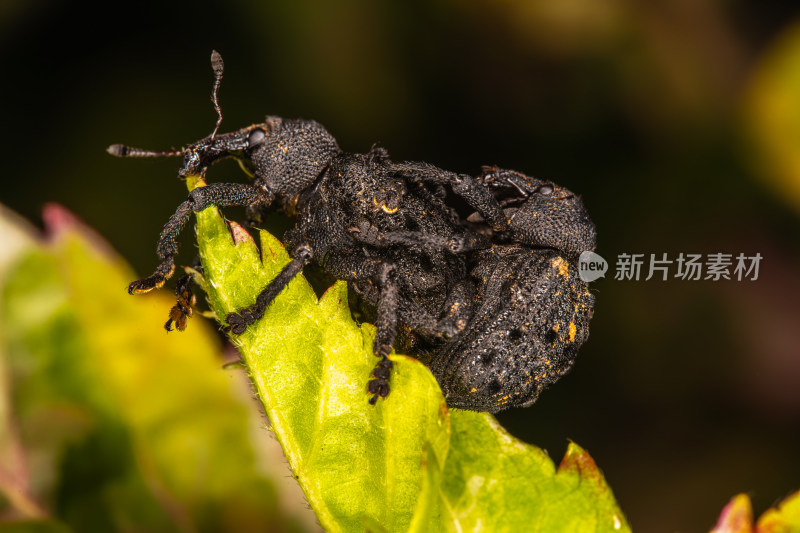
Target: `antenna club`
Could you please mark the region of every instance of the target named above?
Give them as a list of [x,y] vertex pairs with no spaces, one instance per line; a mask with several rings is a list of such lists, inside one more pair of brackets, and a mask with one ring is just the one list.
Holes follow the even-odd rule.
[[224,63],[221,54],[215,50],[212,50],[211,59],[212,68],[216,76],[221,76],[224,69]]
[[118,157],[126,157],[129,151],[127,146],[120,144],[113,144],[106,149],[107,153],[113,156]]

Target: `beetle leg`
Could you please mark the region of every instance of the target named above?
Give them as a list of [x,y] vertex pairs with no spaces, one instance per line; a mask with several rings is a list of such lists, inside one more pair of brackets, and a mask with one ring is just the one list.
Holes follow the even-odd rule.
[[246,330],[247,326],[252,324],[263,316],[268,306],[281,291],[287,286],[290,281],[302,271],[303,267],[309,263],[313,257],[313,249],[308,245],[301,245],[295,251],[292,259],[258,296],[255,303],[249,307],[241,309],[236,313],[231,313],[225,318],[233,335],[240,335]]
[[467,230],[462,234],[456,234],[449,237],[421,232],[411,231],[380,232],[376,227],[365,220],[360,220],[357,225],[349,230],[354,239],[365,244],[376,246],[401,245],[406,246],[417,246],[428,249],[446,250],[455,253],[461,253],[489,247],[491,243],[488,238],[475,232]]
[[[196,298],[192,290],[191,285],[194,280],[192,274],[187,273],[178,280],[174,291],[177,298],[176,305],[171,308],[168,320],[164,326],[167,331],[172,331],[173,323],[178,331],[183,331],[186,327],[187,321],[193,314],[193,306],[196,302]],[[198,255],[193,261],[191,268],[201,274],[203,273],[203,269],[200,257]]]
[[368,392],[373,395],[369,402],[374,405],[380,397],[387,397],[390,390],[388,381],[394,364],[387,358],[394,344],[397,327],[397,314],[398,304],[397,287],[392,276],[393,266],[388,263],[382,263],[379,274],[380,295],[377,307],[376,326],[376,334],[373,346],[373,354],[381,359],[372,371],[373,378],[368,383]]
[[[370,300],[377,301],[375,325],[377,330],[373,345],[373,354],[380,359],[373,370],[367,389],[372,396],[370,403],[374,405],[379,398],[388,396],[390,388],[388,383],[393,365],[388,356],[394,344],[398,325],[398,311],[402,304],[394,274],[394,264],[384,260],[367,258],[358,254],[345,254],[329,257],[325,265],[326,270],[339,279],[343,279],[356,283],[363,281],[364,289],[370,293]],[[435,319],[420,309],[417,314],[418,322],[431,326],[435,325]]]
[[471,207],[478,211],[489,224],[494,231],[499,232],[505,231],[508,223],[499,203],[488,188],[481,185],[470,176],[465,174],[457,174],[426,163],[418,162],[391,163],[391,170],[397,172],[411,180],[419,180],[440,185],[449,185],[455,193],[465,200]]
[[231,206],[248,206],[252,204],[265,202],[265,194],[263,190],[248,184],[216,183],[197,188],[190,192],[188,200],[182,203],[168,221],[161,233],[157,247],[157,255],[163,260],[151,276],[132,282],[128,288],[129,294],[141,294],[163,286],[166,280],[170,278],[174,272],[174,257],[178,252],[178,236],[188,221],[192,213],[198,212],[210,206],[226,207]]

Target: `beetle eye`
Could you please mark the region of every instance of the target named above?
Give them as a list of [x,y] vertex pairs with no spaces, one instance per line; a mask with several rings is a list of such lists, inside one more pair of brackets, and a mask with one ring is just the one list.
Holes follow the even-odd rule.
[[542,195],[549,195],[553,193],[553,186],[548,184],[547,184],[537,187],[535,192]]
[[266,137],[264,130],[260,129],[254,129],[250,134],[248,140],[248,147],[251,148],[260,144],[263,143]]

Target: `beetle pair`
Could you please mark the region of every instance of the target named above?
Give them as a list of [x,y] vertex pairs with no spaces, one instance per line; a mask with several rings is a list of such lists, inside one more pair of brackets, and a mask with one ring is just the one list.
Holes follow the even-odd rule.
[[[212,52],[214,79],[212,98],[219,119],[212,134],[180,151],[150,152],[113,144],[108,152],[121,157],[184,156],[179,176],[202,174],[219,159],[235,158],[254,176],[251,183],[215,183],[193,190],[165,225],[156,250],[162,262],[151,276],[131,283],[129,293],[137,294],[161,287],[173,273],[179,233],[193,214],[210,206],[245,206],[249,217],[257,221],[269,210],[278,208],[298,218],[284,240],[293,258],[250,306],[224,317],[232,334],[238,335],[262,316],[276,295],[313,260],[333,277],[346,280],[376,311],[376,335],[372,351],[379,359],[367,387],[373,403],[388,395],[392,363],[388,358],[401,323],[429,349],[429,367],[441,385],[450,406],[490,412],[534,402],[541,390],[569,370],[579,346],[586,338],[594,300],[585,283],[577,275],[577,258],[582,251],[595,249],[595,229],[580,199],[565,188],[511,171],[486,166],[478,177],[450,172],[426,163],[391,161],[386,151],[378,147],[365,154],[343,153],[334,138],[317,122],[269,117],[263,122],[229,133],[217,134],[222,118],[217,95],[223,72],[222,57]],[[184,279],[177,287],[178,303],[172,310],[167,326],[185,327],[193,298]],[[451,194],[459,197],[475,212],[464,218],[452,207]]]

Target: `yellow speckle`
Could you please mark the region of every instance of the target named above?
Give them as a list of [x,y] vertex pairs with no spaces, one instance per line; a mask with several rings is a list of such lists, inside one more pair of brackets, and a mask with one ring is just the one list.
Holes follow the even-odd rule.
[[560,328],[560,324],[557,323],[556,325],[552,327],[552,330],[557,333],[558,332]]
[[470,388],[470,393],[475,393],[477,390],[477,388],[472,388],[471,390]]
[[576,334],[576,326],[574,322],[570,322],[569,327],[569,342],[573,342]]
[[569,277],[569,270],[568,264],[566,260],[559,256],[554,258],[551,262],[551,266],[556,269],[559,275],[568,279]]

